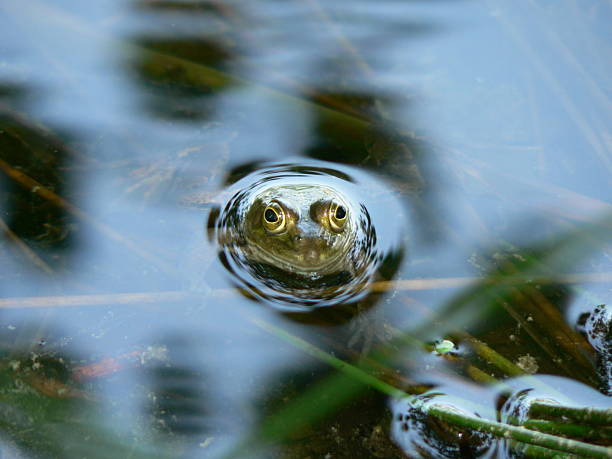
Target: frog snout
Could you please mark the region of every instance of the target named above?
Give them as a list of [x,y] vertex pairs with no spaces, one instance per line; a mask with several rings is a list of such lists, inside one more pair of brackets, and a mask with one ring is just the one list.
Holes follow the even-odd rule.
[[297,234],[292,237],[292,244],[295,250],[303,250],[308,247],[316,245],[316,242],[311,239],[312,238],[307,237],[302,234]]
[[326,251],[327,245],[325,241],[320,238],[316,238],[308,237],[303,234],[295,234],[292,239],[294,250],[300,254],[306,261],[316,261],[320,259],[322,254]]

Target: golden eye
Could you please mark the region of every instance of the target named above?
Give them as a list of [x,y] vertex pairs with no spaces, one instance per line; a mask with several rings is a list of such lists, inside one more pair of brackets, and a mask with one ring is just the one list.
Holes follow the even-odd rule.
[[337,233],[342,232],[347,221],[347,211],[346,207],[340,204],[336,203],[331,203],[328,214],[329,218],[329,223],[332,230]]
[[266,230],[271,233],[276,234],[280,233],[284,231],[286,227],[286,223],[285,214],[281,207],[277,204],[273,204],[266,207],[263,213],[263,223]]

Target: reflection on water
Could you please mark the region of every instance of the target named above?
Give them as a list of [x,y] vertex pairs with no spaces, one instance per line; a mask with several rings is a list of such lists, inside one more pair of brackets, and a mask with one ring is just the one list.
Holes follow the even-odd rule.
[[[249,295],[286,311],[307,311],[317,307],[354,302],[367,295],[371,283],[386,258],[403,252],[399,244],[401,223],[390,218],[398,210],[379,197],[385,193],[374,180],[348,168],[334,170],[330,164],[315,162],[301,162],[263,166],[232,185],[233,194],[214,223],[214,236],[220,246],[222,261],[232,274],[237,285],[247,290]],[[383,225],[387,228],[384,233],[378,234],[376,228]],[[368,211],[371,207],[377,208],[373,215]]]

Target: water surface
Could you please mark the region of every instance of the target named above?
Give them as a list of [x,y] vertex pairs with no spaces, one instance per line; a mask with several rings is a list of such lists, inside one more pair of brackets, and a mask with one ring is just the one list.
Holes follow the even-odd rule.
[[[471,414],[471,393],[480,394],[487,413],[501,409],[491,391],[512,376],[535,374],[570,381],[581,404],[609,409],[609,361],[601,337],[581,334],[581,316],[610,301],[610,248],[604,232],[583,228],[610,215],[612,194],[610,142],[610,5],[604,2],[394,1],[279,2],[107,0],[90,3],[5,0],[0,7],[0,241],[2,453],[36,457],[127,456],[214,457],[235,449],[284,409],[291,413],[279,424],[289,426],[299,400],[313,410],[297,411],[307,423],[281,435],[268,432],[276,455],[291,457],[401,457],[430,437],[415,427],[416,437],[403,437],[394,399],[372,388],[364,391],[351,382],[322,396],[313,391],[338,375],[302,342],[354,365],[381,351],[375,377],[411,394],[443,393]],[[359,276],[335,279],[335,293],[327,296],[251,268],[209,238],[212,224],[239,192],[252,192],[289,163],[296,167],[280,180],[338,188],[372,225],[367,268]],[[514,276],[512,287],[483,291],[479,279]],[[431,353],[431,343],[449,337],[458,347],[450,356]],[[452,437],[434,451],[456,457],[464,452]],[[514,366],[485,357],[478,343],[484,343]],[[476,436],[463,447],[478,454],[487,450]],[[324,413],[328,416],[317,422],[307,416]]]

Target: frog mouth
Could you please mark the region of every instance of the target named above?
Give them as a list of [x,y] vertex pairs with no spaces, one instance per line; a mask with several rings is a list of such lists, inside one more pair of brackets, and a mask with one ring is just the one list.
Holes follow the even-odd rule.
[[348,255],[350,251],[350,244],[346,243],[341,247],[336,248],[332,254],[313,248],[308,248],[296,251],[289,257],[277,254],[273,254],[257,245],[253,245],[248,248],[245,255],[257,262],[265,263],[291,273],[321,276],[340,271],[351,271]]

